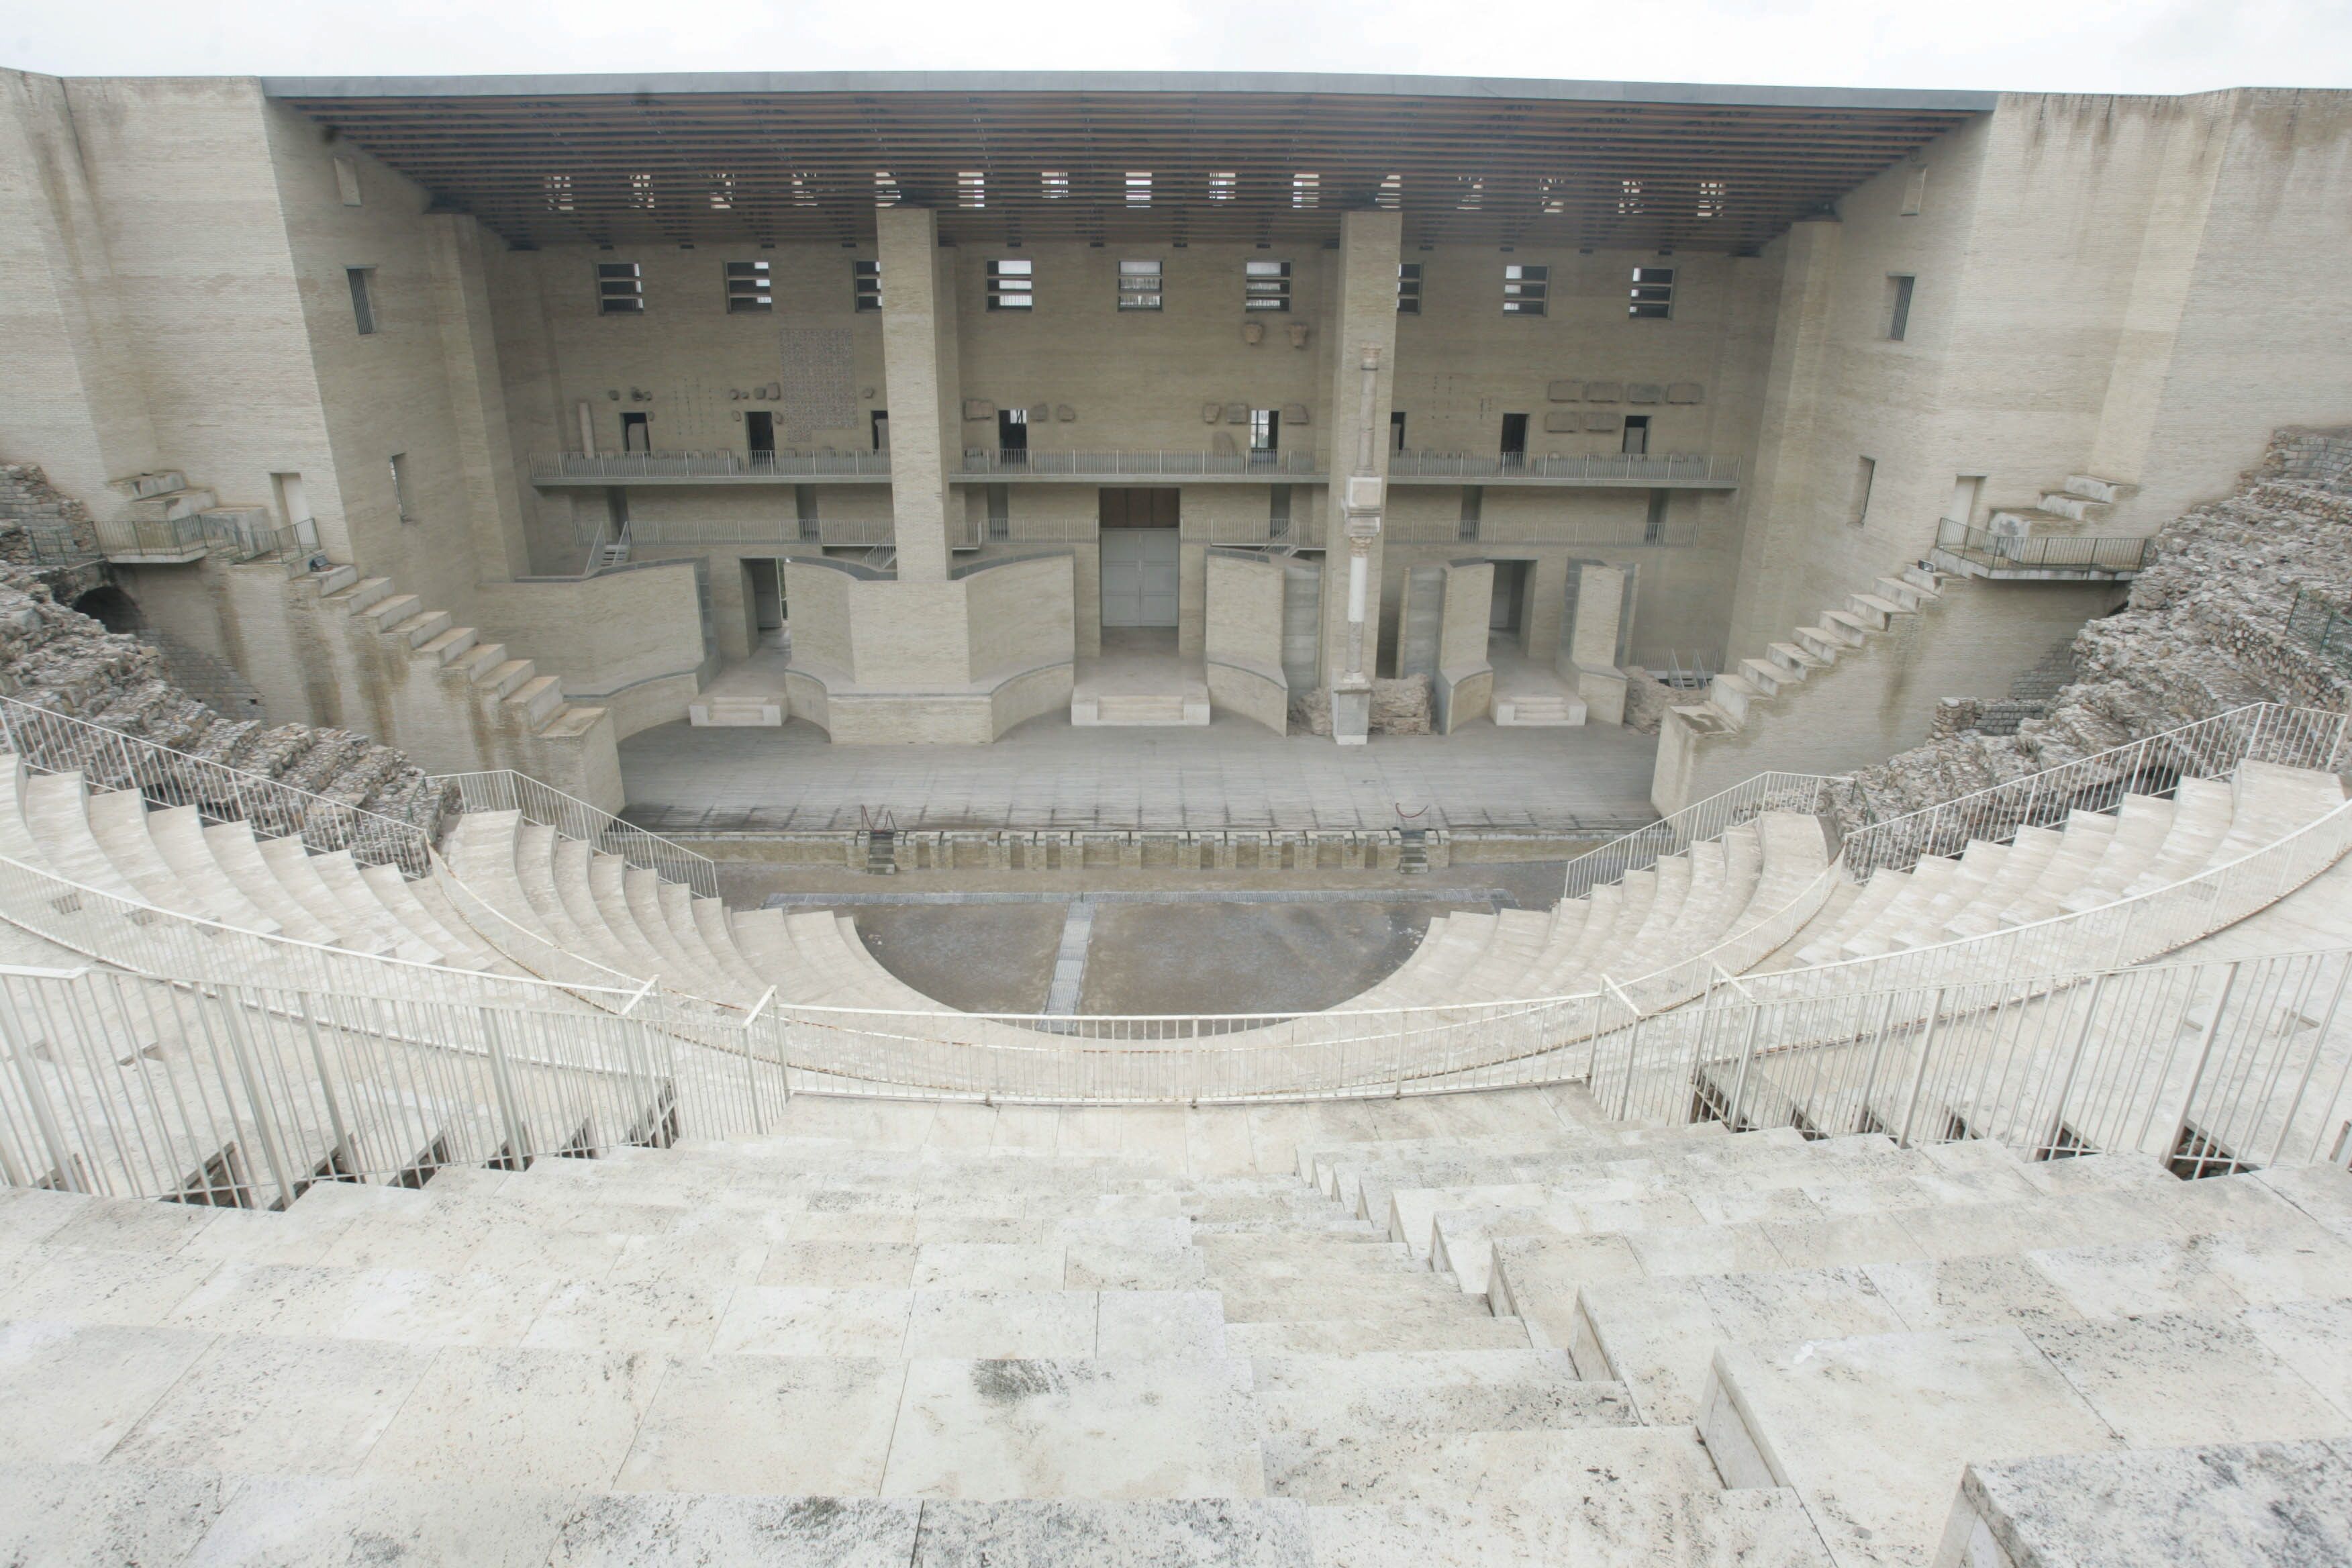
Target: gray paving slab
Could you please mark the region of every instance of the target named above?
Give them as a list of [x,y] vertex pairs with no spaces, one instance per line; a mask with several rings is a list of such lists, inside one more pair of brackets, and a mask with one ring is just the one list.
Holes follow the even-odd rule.
[[819,728],[797,720],[779,728],[696,728],[675,722],[641,731],[620,744],[628,818],[656,831],[855,832],[862,806],[892,810],[901,829],[1288,831],[1392,829],[1404,811],[1421,826],[1522,831],[1622,831],[1655,818],[1648,802],[1656,739],[1618,727],[1506,729],[1480,721],[1451,736],[1376,736],[1366,747],[1343,749],[1316,736],[1282,736],[1225,715],[1204,727],[1157,730],[1076,729],[1057,714],[1021,726],[989,747],[834,745]]

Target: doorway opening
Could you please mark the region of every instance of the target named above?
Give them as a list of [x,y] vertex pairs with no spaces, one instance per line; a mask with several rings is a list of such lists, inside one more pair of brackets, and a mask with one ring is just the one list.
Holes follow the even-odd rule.
[[645,412],[625,412],[620,415],[623,449],[625,453],[649,454],[652,450],[650,442],[649,414]]
[[1028,410],[1007,408],[998,410],[998,444],[1001,460],[1008,464],[1024,463],[1028,447]]
[[772,558],[744,558],[742,562],[747,599],[751,608],[755,647],[779,638],[785,622],[785,607],[779,561]]
[[1177,626],[1181,552],[1181,491],[1175,488],[1105,488],[1098,490],[1101,625],[1107,628],[1165,628],[1171,632]]
[[1528,416],[1523,413],[1506,413],[1502,417],[1500,456],[1505,468],[1523,466],[1526,454]]
[[770,411],[751,411],[745,414],[747,451],[756,459],[762,456],[772,458],[775,451],[773,416]]
[[869,413],[870,448],[877,453],[886,453],[890,450],[888,416],[887,409],[874,409]]
[[1527,603],[1532,563],[1524,560],[1493,562],[1493,584],[1489,615],[1490,649],[1500,644],[1516,647],[1522,643],[1529,618]]
[[1626,455],[1643,455],[1647,453],[1650,424],[1650,416],[1628,416],[1625,419],[1620,452]]

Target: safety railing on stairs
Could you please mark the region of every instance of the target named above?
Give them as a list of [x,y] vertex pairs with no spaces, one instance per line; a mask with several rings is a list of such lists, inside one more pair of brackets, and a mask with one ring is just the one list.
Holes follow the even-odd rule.
[[1828,808],[1827,787],[1843,781],[1842,776],[1774,772],[1760,774],[1609,842],[1567,863],[1563,898],[1580,898],[1596,887],[1619,882],[1630,872],[1645,869],[1663,858],[1685,851],[1692,844],[1718,838],[1728,830],[1769,812],[1787,811],[1816,816]]
[[0,752],[13,752],[36,773],[79,772],[96,789],[137,789],[152,804],[194,806],[207,822],[249,822],[259,837],[299,835],[307,847],[318,853],[348,848],[363,864],[397,864],[406,876],[424,876],[431,869],[431,844],[425,827],[117,731],[12,698],[0,697]]
[[736,1050],[713,1051],[639,1016],[304,986],[176,984],[99,968],[48,970],[0,966],[0,1176],[10,1184],[250,1207],[282,1207],[321,1180],[420,1185],[440,1165],[520,1167],[538,1158],[593,1156],[620,1144],[667,1146],[685,1131],[708,1137],[772,1130],[789,1098],[778,1026],[756,1018],[735,1026]]
[[456,788],[463,809],[468,813],[515,811],[526,821],[550,827],[562,836],[620,856],[631,865],[652,870],[665,879],[689,887],[698,897],[719,897],[716,866],[709,858],[512,769],[436,775],[432,782]]
[[1688,1010],[1671,1070],[1653,1074],[1623,1112],[1658,1122],[1718,1120],[1738,1130],[1791,1126],[1812,1137],[1878,1131],[1909,1144],[1987,1137],[2043,1160],[2110,1151],[2158,1155],[2186,1178],[2266,1165],[2352,1159],[2352,1019],[2342,1012],[2352,952],[2330,951],[2080,972],[2053,972],[1851,989],[1815,996],[1772,998],[1727,984]]

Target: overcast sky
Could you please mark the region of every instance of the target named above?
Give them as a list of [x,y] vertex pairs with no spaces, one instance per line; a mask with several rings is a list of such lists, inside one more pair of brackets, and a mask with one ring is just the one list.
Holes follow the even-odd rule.
[[1677,81],[2166,93],[2247,85],[2352,87],[2352,0],[951,0],[764,4],[758,0],[0,0],[0,66],[66,75],[373,75],[723,69],[1278,69]]

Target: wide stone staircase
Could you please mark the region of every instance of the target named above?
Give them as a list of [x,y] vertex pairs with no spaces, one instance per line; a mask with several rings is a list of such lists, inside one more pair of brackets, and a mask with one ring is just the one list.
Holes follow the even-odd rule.
[[[1691,1424],[1643,1423],[1623,1384],[1579,1377],[1572,1362],[1294,1178],[1143,1156],[881,1149],[824,1139],[783,1138],[542,1159],[520,1171],[443,1168],[414,1188],[320,1182],[282,1215],[15,1189],[0,1194],[0,1426],[1,1554],[27,1563],[338,1562],[359,1542],[413,1562],[1371,1564],[1414,1542],[1423,1560],[1456,1563],[1470,1527],[1485,1563],[1554,1561],[1826,1563],[1793,1492],[1723,1488]],[[1563,1146],[1635,1152],[1646,1138],[1561,1125]],[[1201,1122],[1228,1145],[1245,1112]]]
[[[1963,1468],[2043,1455],[2109,1455],[2161,1466],[2178,1445],[2263,1443],[2352,1435],[2352,1372],[2340,1349],[2352,1330],[2352,1173],[2312,1165],[2182,1182],[2154,1159],[2123,1154],[2032,1162],[1985,1141],[1904,1148],[1879,1135],[1808,1141],[1789,1129],[1612,1151],[1509,1135],[1302,1149],[1307,1176],[1528,1331],[1533,1345],[1568,1352],[1582,1378],[1621,1384],[1643,1427],[1696,1431],[1730,1496],[1750,1488],[1793,1490],[1836,1563],[1969,1565],[2046,1559],[1966,1554],[1973,1516],[1946,1535]],[[2167,1509],[2229,1510],[2230,1469],[2217,1462],[2201,1494],[2167,1495]],[[2294,1561],[2213,1552],[2222,1535],[2181,1537],[2164,1562]],[[2070,1510],[2126,1506],[2126,1488],[2062,1500]],[[2350,1522],[2340,1495],[2315,1508],[2338,1538]]]
[[[446,1165],[405,1186],[320,1181],[281,1214],[10,1188],[0,1194],[0,1559],[31,1563],[419,1563],[1309,1565],[1930,1563],[1969,1461],[2352,1434],[2352,1174],[2314,1168],[2185,1183],[2117,1155],[2032,1164],[1981,1142],[1906,1151],[1884,1139],[1612,1128],[1570,1090],[1484,1097],[1423,1111],[1096,1113],[814,1105],[786,1136],[579,1151],[512,1170]],[[1250,1150],[1291,1125],[1297,1173],[1269,1173]]]

